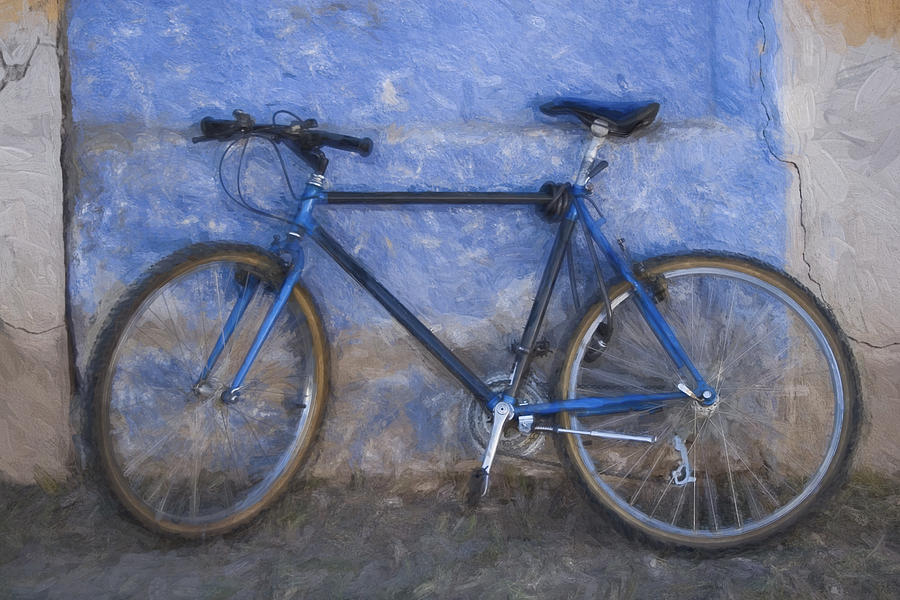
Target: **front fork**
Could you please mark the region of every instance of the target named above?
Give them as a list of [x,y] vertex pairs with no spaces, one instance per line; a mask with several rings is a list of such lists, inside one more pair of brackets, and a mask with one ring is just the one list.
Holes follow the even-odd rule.
[[[225,404],[236,403],[240,397],[240,391],[255,359],[271,331],[275,321],[287,303],[295,286],[300,280],[305,262],[300,240],[302,234],[293,230],[285,241],[275,240],[270,248],[274,254],[290,256],[290,266],[273,305],[270,307],[260,328],[238,371],[229,386],[222,392],[221,399]],[[240,297],[233,308],[195,386],[201,386],[208,377],[237,326],[260,283],[256,276],[249,273]],[[294,220],[294,224],[302,231],[311,221],[311,211],[315,204],[321,197],[322,191],[321,182],[312,178],[307,186],[302,199],[301,208]]]
[[228,404],[237,402],[240,396],[240,391],[247,375],[263,344],[270,333],[275,321],[286,304],[295,286],[299,281],[304,266],[302,253],[298,251],[297,257],[291,266],[274,303],[270,308],[255,338],[229,388],[223,391],[221,398],[224,403]]

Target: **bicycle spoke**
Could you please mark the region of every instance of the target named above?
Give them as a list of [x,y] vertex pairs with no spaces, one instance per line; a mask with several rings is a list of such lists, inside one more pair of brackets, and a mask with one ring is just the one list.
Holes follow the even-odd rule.
[[743,527],[743,522],[737,502],[737,495],[735,491],[733,473],[730,460],[728,441],[724,430],[721,426],[721,415],[716,415],[720,422],[716,426],[721,436],[725,456],[728,480],[731,492],[732,502],[735,512],[735,518],[739,528]]
[[[632,497],[629,503],[633,503],[639,493],[644,486],[663,455],[668,449],[664,444],[660,444],[657,456],[644,478],[639,488]],[[669,431],[674,430],[676,425],[680,422],[680,418],[687,409],[688,405],[685,405],[677,414],[676,416],[666,429],[658,435],[658,439],[664,439]],[[647,445],[647,450],[635,464],[636,464],[654,447],[651,445]],[[631,473],[630,469],[626,477]]]
[[[167,344],[161,342],[156,338],[152,336],[146,331],[141,329],[135,331],[135,335],[141,335],[153,346],[160,348],[161,350],[165,350]],[[189,364],[184,357],[182,352],[178,351],[182,356],[181,360],[176,357],[172,357],[175,362],[180,363],[182,371],[187,379],[191,379],[191,374]],[[154,311],[148,311],[152,313]]]
[[209,357],[212,349],[215,345],[215,340],[210,340],[208,333],[206,311],[202,304],[203,295],[200,283],[199,278],[195,278],[195,287],[196,297],[195,304],[202,307],[198,312],[200,313],[201,339],[200,345],[202,356]]
[[[612,440],[600,441],[569,437],[565,448],[588,481],[590,492],[635,526],[656,536],[678,535],[685,539],[737,540],[779,521],[796,508],[797,501],[819,491],[818,474],[837,433],[835,411],[844,410],[835,385],[834,360],[823,349],[829,342],[795,297],[782,291],[782,279],[761,280],[759,266],[744,267],[741,259],[668,259],[674,270],[647,276],[664,278],[665,297],[656,306],[683,346],[686,354],[716,393],[714,402],[705,407],[688,400],[680,407],[664,401],[656,410],[600,416],[582,421],[597,429],[657,434],[656,442],[635,446]],[[594,332],[582,329],[578,354],[571,358],[564,382],[567,397],[613,397],[634,393],[671,391],[681,379],[635,306],[630,291],[611,302],[616,308],[615,332],[594,365],[585,361],[584,344]],[[672,472],[684,461],[696,479],[677,488]],[[686,458],[680,461],[672,437],[677,434],[685,441]],[[575,418],[564,412],[559,418],[568,427]],[[598,313],[592,312],[590,324],[596,323]]]
[[[215,299],[217,307],[217,311],[219,324],[219,329],[224,334],[227,321],[224,312],[222,294],[219,277],[219,271],[217,270],[213,272],[213,276],[215,292]],[[231,349],[226,354],[223,368],[223,372],[227,374],[230,373],[230,365]],[[230,348],[234,348],[232,344]]]
[[[196,517],[198,513],[199,503],[199,488],[202,456],[205,452],[206,444],[197,444],[192,447],[194,449],[191,474],[191,495],[189,511],[191,516]],[[199,420],[199,411],[195,411],[195,422]]]
[[237,413],[244,421],[246,423],[247,427],[254,439],[262,455],[266,455],[266,451],[262,444],[259,436],[245,414],[234,406],[230,407],[230,409]]
[[[180,349],[184,363],[190,367],[191,362],[187,357],[190,353],[187,349],[187,347],[181,339],[178,330],[179,329],[172,316],[168,301],[166,298],[166,291],[163,291],[159,297],[163,300],[163,304],[169,318],[169,323],[172,324],[170,328]],[[193,377],[193,372],[188,367],[188,376]],[[149,310],[153,313],[152,309]]]
[[[240,464],[237,459],[237,454],[234,447],[233,442],[229,433],[227,420],[223,412],[219,410],[218,414],[221,420],[221,428],[228,448],[228,452],[233,466],[232,473],[236,476],[235,479],[241,479],[242,477]],[[226,495],[228,504],[233,504],[233,492],[228,491],[228,486],[226,486]],[[226,483],[229,481],[226,477]]]

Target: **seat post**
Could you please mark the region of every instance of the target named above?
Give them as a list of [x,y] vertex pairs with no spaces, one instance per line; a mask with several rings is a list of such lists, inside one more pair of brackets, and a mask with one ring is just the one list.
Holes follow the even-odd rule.
[[590,172],[597,158],[599,150],[604,143],[609,130],[605,123],[600,120],[595,120],[591,127],[591,137],[576,178],[575,185],[584,187],[587,184]]

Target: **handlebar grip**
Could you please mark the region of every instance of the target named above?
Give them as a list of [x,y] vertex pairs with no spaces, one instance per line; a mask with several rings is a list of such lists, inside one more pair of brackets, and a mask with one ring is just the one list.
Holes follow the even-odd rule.
[[212,117],[206,116],[200,122],[200,127],[204,137],[211,138],[222,139],[230,137],[240,132],[242,127],[236,121],[232,120],[213,119]]
[[233,111],[234,120],[227,120],[215,119],[208,116],[203,118],[200,123],[201,130],[204,137],[224,140],[238,133],[251,131],[254,126],[254,120],[250,115],[243,111],[238,109]]
[[327,132],[314,132],[320,144],[342,150],[355,152],[363,156],[368,156],[371,152],[373,148],[373,141],[369,138],[360,138]]

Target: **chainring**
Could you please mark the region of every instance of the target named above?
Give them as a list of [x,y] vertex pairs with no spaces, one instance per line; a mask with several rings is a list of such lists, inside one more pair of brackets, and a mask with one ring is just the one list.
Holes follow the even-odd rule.
[[[511,424],[503,431],[498,449],[498,454],[508,455],[520,457],[529,457],[537,454],[544,445],[545,436],[537,432],[526,434],[519,431],[515,424]],[[467,408],[467,422],[470,434],[478,447],[484,450],[489,439],[492,426],[493,415],[486,411],[480,402],[473,397]],[[549,398],[547,394],[540,391],[540,385],[530,376],[520,389],[519,403],[532,404],[548,402]],[[509,377],[505,375],[497,375],[487,379],[486,383],[493,392],[502,392],[509,383]]]

